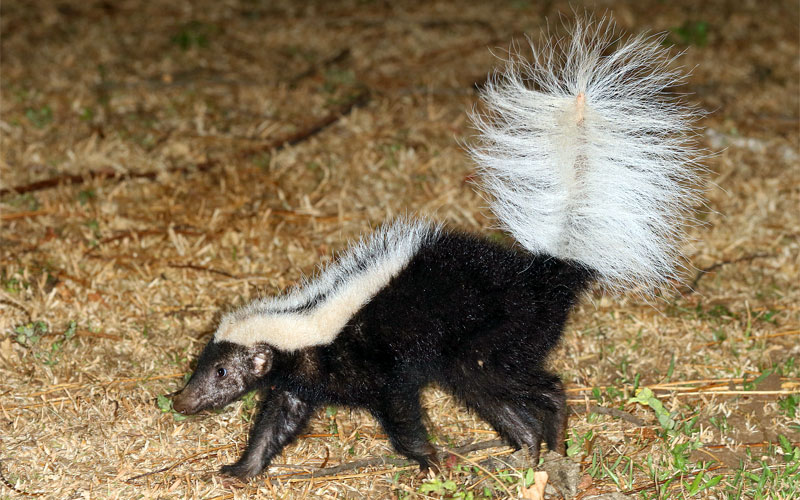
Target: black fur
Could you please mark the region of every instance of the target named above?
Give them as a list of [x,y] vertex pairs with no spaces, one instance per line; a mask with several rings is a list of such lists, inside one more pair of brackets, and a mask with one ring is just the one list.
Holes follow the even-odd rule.
[[[435,461],[435,449],[427,442],[419,399],[420,391],[428,383],[438,383],[485,419],[514,447],[527,447],[536,459],[543,438],[549,448],[563,453],[566,414],[565,395],[559,378],[542,367],[547,354],[558,342],[570,310],[593,278],[592,273],[579,265],[555,258],[533,255],[461,233],[445,233],[431,245],[422,247],[405,269],[356,314],[331,344],[288,353],[262,346],[270,355],[271,368],[263,377],[236,376],[251,381],[244,390],[260,388],[264,398],[245,453],[236,464],[222,468],[225,473],[244,478],[257,474],[300,432],[315,407],[331,404],[366,408],[379,420],[397,451],[419,462],[423,470]],[[204,352],[192,380],[187,385],[187,400],[214,389],[199,372],[211,373],[221,363],[241,364],[240,370],[250,366],[248,347],[212,340]],[[240,386],[235,389],[219,388],[224,397],[206,398],[226,404],[242,394]],[[196,410],[206,408],[182,400],[177,407]]]

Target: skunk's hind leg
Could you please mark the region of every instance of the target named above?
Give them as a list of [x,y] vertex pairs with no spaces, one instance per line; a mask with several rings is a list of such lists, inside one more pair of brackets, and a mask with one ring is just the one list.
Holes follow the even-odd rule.
[[547,373],[543,373],[543,379],[550,378],[548,391],[539,393],[548,399],[543,405],[548,417],[545,421],[544,432],[544,437],[549,450],[554,451],[562,456],[566,456],[566,442],[568,418],[566,396],[561,379],[555,375]]
[[567,453],[565,443],[566,437],[567,415],[566,397],[561,380],[555,375],[544,371],[540,371],[527,378],[527,385],[522,379],[523,387],[518,387],[518,395],[510,403],[517,412],[527,415],[529,419],[537,422],[541,431],[541,435],[550,450],[563,455]]
[[519,371],[507,373],[500,380],[495,373],[487,373],[485,368],[471,370],[458,386],[448,384],[467,405],[493,426],[498,433],[513,446],[517,448],[527,447],[534,462],[538,462],[541,440],[546,441],[549,450],[565,455],[566,422],[566,397],[560,379],[555,375],[539,370],[526,373]]
[[[559,377],[545,371],[537,371],[508,384],[508,388],[517,385],[514,389],[517,394],[512,400],[517,411],[528,414],[530,418],[540,423],[542,437],[550,450],[565,456],[566,449],[565,444],[566,437],[567,415],[566,395]],[[512,397],[510,393],[505,397]]]
[[531,455],[532,461],[537,462],[539,455],[543,432],[543,421],[533,412],[521,407],[517,402],[511,403],[499,400],[491,402],[484,398],[480,405],[468,404],[468,406],[474,408],[483,419],[490,423],[500,436],[516,449],[526,448]]

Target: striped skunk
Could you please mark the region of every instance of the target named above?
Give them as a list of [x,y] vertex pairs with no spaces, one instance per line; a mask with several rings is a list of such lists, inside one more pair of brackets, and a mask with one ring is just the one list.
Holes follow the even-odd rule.
[[543,368],[546,356],[558,342],[569,313],[585,291],[596,283],[611,292],[635,290],[645,293],[678,278],[682,229],[690,221],[689,208],[697,199],[691,134],[698,111],[669,93],[685,76],[669,68],[673,60],[660,37],[615,38],[611,22],[578,21],[569,37],[534,48],[532,63],[513,56],[504,71],[493,76],[482,92],[485,114],[472,114],[481,139],[469,152],[476,161],[497,218],[522,248],[511,247],[446,228],[426,220],[399,219],[348,249],[337,261],[281,296],[260,299],[223,317],[214,336],[201,353],[195,372],[173,402],[174,410],[186,414],[224,406],[251,390],[260,391],[262,401],[243,457],[220,472],[245,479],[260,473],[301,431],[315,409],[325,404],[366,408],[380,422],[396,451],[419,462],[422,471],[437,464],[435,449],[428,441],[419,399],[421,388],[432,382],[449,391],[491,425],[511,446],[527,448],[536,461],[542,440],[556,452],[565,453],[566,397],[559,377]]

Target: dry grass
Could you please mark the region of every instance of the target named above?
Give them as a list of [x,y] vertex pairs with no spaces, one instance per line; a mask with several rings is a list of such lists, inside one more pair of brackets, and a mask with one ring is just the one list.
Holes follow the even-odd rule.
[[[285,287],[384,218],[409,211],[429,215],[475,232],[489,233],[491,222],[468,181],[473,170],[458,143],[471,135],[464,113],[476,100],[473,86],[496,64],[488,51],[571,11],[568,2],[448,3],[367,3],[187,2],[48,2],[2,2],[2,111],[0,115],[0,278],[0,458],[3,475],[20,490],[44,493],[45,498],[204,498],[423,497],[413,470],[389,465],[359,469],[320,479],[291,480],[292,473],[393,453],[376,423],[361,411],[319,412],[302,440],[286,449],[270,472],[244,486],[214,474],[220,465],[235,460],[245,441],[251,409],[240,402],[224,411],[179,421],[156,406],[156,397],[177,390],[221,310]],[[650,409],[626,403],[635,383],[651,386],[679,421],[698,416],[695,440],[706,445],[690,455],[689,462],[711,461],[728,475],[740,462],[756,471],[758,458],[781,435],[800,442],[800,422],[777,403],[798,392],[800,377],[800,217],[798,13],[797,2],[686,2],[633,2],[608,9],[627,32],[688,27],[671,35],[686,50],[685,64],[697,67],[687,89],[710,114],[702,140],[711,151],[708,226],[694,234],[693,265],[712,270],[696,283],[696,292],[668,298],[656,308],[631,299],[591,298],[576,312],[552,364],[567,380],[575,409],[569,424],[577,435],[595,435],[574,458],[589,473],[597,449],[607,458],[628,457],[642,466],[650,456],[667,471],[675,467],[668,446]],[[431,432],[442,446],[495,438],[487,426],[438,390],[425,393]],[[507,495],[485,472],[446,472],[477,495],[487,485],[500,497]],[[638,468],[629,489],[643,495],[679,496],[681,484],[663,492]],[[585,412],[595,404],[643,419],[643,427],[626,418]],[[619,489],[605,474],[596,473],[587,492]],[[707,22],[707,38],[686,23]],[[748,382],[771,368],[774,372],[754,386]],[[18,494],[0,484],[0,499]]]

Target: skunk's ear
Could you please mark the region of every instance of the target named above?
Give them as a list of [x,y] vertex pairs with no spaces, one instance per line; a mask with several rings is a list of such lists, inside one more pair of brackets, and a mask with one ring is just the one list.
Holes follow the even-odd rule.
[[261,343],[254,345],[251,349],[251,360],[254,373],[258,376],[263,376],[271,369],[273,357],[272,349],[266,343]]

